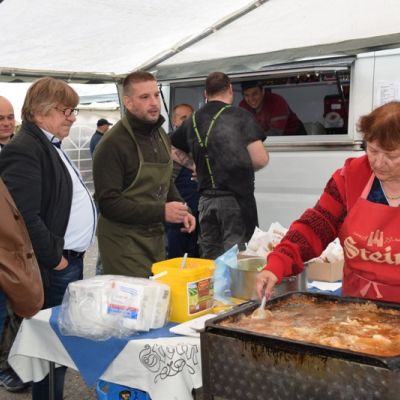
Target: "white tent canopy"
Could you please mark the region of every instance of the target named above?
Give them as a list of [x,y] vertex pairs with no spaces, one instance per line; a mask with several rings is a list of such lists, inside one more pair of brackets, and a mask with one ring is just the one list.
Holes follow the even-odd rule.
[[226,72],[250,71],[266,65],[306,57],[313,57],[335,53],[353,53],[381,47],[400,46],[400,0],[336,0],[331,2],[318,0],[261,0],[257,1],[243,0],[114,0],[71,0],[67,2],[59,0],[2,0],[0,4],[0,80],[14,80],[32,73],[53,75],[97,81],[110,81],[139,68],[146,68],[157,73],[158,78],[176,78],[190,76],[206,75],[210,70],[222,70]]
[[3,76],[10,73],[16,75],[22,70],[46,73],[60,71],[72,77],[98,74],[112,77],[129,73],[155,57],[200,34],[212,26],[233,15],[252,2],[248,0],[173,0],[149,0],[145,1],[133,0],[71,0],[67,1],[55,0],[4,0],[0,5],[0,50],[0,71]]
[[206,75],[213,70],[220,70],[226,72],[243,72],[257,70],[266,65],[282,63],[306,57],[317,57],[334,54],[354,54],[388,46],[400,46],[400,0],[337,0],[333,1],[309,0],[296,1],[290,0],[270,0],[257,9],[243,16],[221,30],[166,60],[157,66],[157,77],[162,78],[173,78],[180,72],[180,77]]

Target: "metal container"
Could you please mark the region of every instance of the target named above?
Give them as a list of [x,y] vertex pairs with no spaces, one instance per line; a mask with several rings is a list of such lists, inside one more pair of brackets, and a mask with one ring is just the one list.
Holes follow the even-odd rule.
[[[260,268],[262,268],[265,264],[265,258],[261,257],[246,257],[242,257],[238,258],[238,268],[230,268],[230,288],[232,297],[248,300],[253,300],[257,299],[256,288],[256,277]],[[307,284],[306,269],[301,274],[284,278],[280,284],[275,286],[272,296],[273,297],[279,296],[290,292],[305,291],[307,288]]]
[[[255,400],[307,399],[342,400],[392,400],[399,398],[400,388],[400,357],[385,357],[371,356],[354,352],[280,338],[228,327],[221,326],[221,322],[227,319],[233,320],[244,314],[251,314],[259,304],[255,302],[248,302],[206,322],[205,331],[201,333],[201,347],[204,400],[214,399],[225,400],[232,399]],[[313,296],[318,301],[331,301],[364,303],[364,300],[338,297],[312,293],[292,293],[272,300],[268,303],[272,305],[291,296]],[[377,303],[378,307],[400,309],[399,305]]]

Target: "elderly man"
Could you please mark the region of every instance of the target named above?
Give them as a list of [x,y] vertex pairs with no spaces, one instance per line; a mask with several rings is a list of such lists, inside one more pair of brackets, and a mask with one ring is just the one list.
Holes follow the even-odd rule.
[[268,162],[268,154],[262,142],[265,138],[265,134],[254,118],[245,110],[231,105],[233,101],[233,91],[229,77],[221,72],[213,72],[207,77],[205,87],[206,105],[196,112],[171,134],[172,145],[185,152],[192,154],[196,167],[200,190],[199,211],[199,223],[200,227],[199,242],[202,257],[214,259],[236,244],[247,242],[258,224],[256,204],[254,196],[254,171],[263,168]]
[[296,135],[307,135],[304,126],[297,116],[290,108],[284,98],[277,94],[264,89],[261,83],[254,81],[246,81],[241,84],[242,88],[243,99],[240,103],[239,106],[251,112],[263,128],[267,136]]
[[[9,142],[13,134],[15,127],[15,121],[14,110],[12,104],[4,97],[0,95],[0,152],[5,145]],[[6,299],[3,292],[0,289],[0,338],[2,335],[4,322],[6,318],[7,314]],[[0,386],[3,377],[5,380],[5,371],[0,371]]]
[[195,229],[195,219],[189,212],[188,206],[183,202],[174,185],[172,178],[172,164],[169,138],[161,127],[165,119],[160,114],[160,95],[156,80],[152,74],[140,70],[127,75],[123,83],[123,100],[126,110],[125,116],[119,121],[101,141],[95,151],[93,163],[93,173],[95,189],[95,196],[99,204],[100,212],[98,227],[98,244],[105,274],[117,274],[131,276],[150,277],[152,263],[165,259],[164,232],[164,223],[183,223],[185,231],[190,232]]
[[[22,382],[21,380],[7,363],[7,357],[16,333],[20,324],[20,319],[9,310],[10,314],[7,313],[7,303],[3,292],[0,291],[0,327],[1,349],[1,358],[2,368],[0,371],[0,386],[3,386],[7,391],[14,392],[22,390],[26,388],[28,384]],[[13,107],[9,100],[2,96],[0,96],[0,152],[4,146],[9,143],[14,132],[15,126],[15,117]]]
[[[196,218],[198,214],[198,205],[199,197],[197,181],[194,179],[195,167],[192,159],[178,149],[172,148],[173,168],[174,183],[179,193],[188,205]],[[167,254],[168,258],[182,257],[186,253],[191,257],[198,257],[198,248],[197,244],[198,234],[198,228],[189,234],[181,231],[181,224],[166,224],[166,231],[168,244],[167,247]],[[178,128],[188,118],[193,114],[193,108],[188,104],[183,103],[175,105],[172,114],[172,124],[174,129]],[[182,154],[184,157],[182,160]]]
[[14,110],[12,104],[4,97],[0,95],[0,150],[10,141],[15,129],[15,119]]
[[[25,98],[22,110],[22,125],[19,132],[0,154],[0,173],[25,221],[42,274],[45,298],[44,309],[61,304],[64,294],[69,283],[83,278],[83,255],[93,240],[97,216],[91,196],[83,182],[79,172],[65,153],[59,148],[63,139],[67,137],[78,113],[76,107],[79,101],[77,93],[64,81],[46,77],[34,82],[29,88]],[[32,400],[44,400],[48,398],[48,378],[32,386]],[[56,400],[62,400],[65,368],[56,368]]]

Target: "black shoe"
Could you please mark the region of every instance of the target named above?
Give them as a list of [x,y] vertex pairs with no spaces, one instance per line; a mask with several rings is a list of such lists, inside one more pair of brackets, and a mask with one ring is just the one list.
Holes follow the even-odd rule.
[[21,381],[21,380],[15,372],[10,368],[9,368],[5,370],[0,370],[0,386],[3,386],[6,390],[10,392],[14,392],[21,391],[28,388],[30,385],[30,383],[25,383]]

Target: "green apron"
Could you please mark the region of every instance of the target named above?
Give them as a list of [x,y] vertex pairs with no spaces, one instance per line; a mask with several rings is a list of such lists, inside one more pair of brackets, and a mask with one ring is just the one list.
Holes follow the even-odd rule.
[[[133,225],[112,221],[100,215],[98,223],[98,239],[104,274],[111,274],[140,277],[150,277],[152,264],[165,259],[164,223],[161,222],[143,225]],[[133,182],[123,192],[125,197],[137,203],[142,203],[158,201],[160,205],[165,204],[169,188],[173,165],[171,159],[166,163],[157,163],[145,162],[141,151],[127,119],[123,116],[122,123],[129,133],[136,145],[139,159],[139,167],[137,175]],[[169,147],[164,136],[159,133],[168,153]]]

